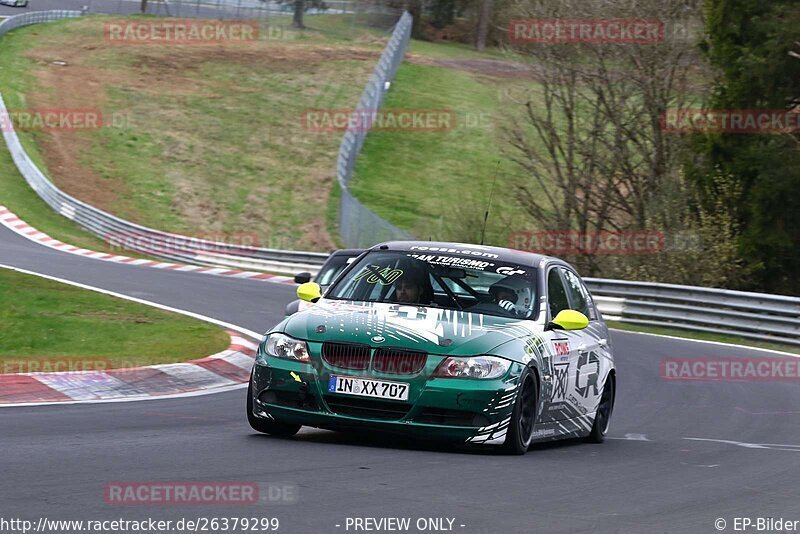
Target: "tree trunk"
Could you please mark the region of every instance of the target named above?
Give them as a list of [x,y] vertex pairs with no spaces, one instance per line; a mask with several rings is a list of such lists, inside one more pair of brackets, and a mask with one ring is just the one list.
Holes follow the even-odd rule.
[[412,27],[412,38],[423,38],[421,23],[422,13],[422,8],[420,0],[405,0],[403,6],[404,10],[409,12],[413,18]]
[[293,27],[300,29],[305,29],[303,19],[305,8],[305,0],[295,0],[294,4]]
[[489,30],[489,26],[491,21],[493,0],[481,0],[479,8],[479,16],[476,33],[475,43],[475,47],[477,51],[481,52],[485,50]]
[[145,14],[147,10],[147,4],[148,0],[141,0],[140,6],[140,10],[142,14]]

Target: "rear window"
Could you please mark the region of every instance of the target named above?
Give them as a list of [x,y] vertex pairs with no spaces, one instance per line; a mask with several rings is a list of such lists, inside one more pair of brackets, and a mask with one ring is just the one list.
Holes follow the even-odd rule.
[[325,287],[330,285],[334,282],[336,278],[344,269],[350,263],[355,260],[356,256],[338,255],[332,257],[326,262],[318,273],[315,281],[321,286]]

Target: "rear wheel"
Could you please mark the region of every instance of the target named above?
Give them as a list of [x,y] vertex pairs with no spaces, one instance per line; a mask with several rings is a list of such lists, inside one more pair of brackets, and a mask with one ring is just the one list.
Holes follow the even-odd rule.
[[586,440],[591,443],[603,443],[610,424],[610,420],[613,410],[615,395],[615,379],[613,375],[609,375],[600,400],[591,432]]
[[250,426],[256,431],[278,437],[290,437],[296,434],[300,429],[302,425],[296,425],[280,422],[273,419],[266,419],[258,418],[254,415],[253,410],[252,377],[248,386],[247,399],[247,415]]
[[503,446],[503,451],[508,454],[525,454],[531,442],[538,403],[538,384],[534,373],[526,367],[520,378],[518,391],[507,434],[506,440]]

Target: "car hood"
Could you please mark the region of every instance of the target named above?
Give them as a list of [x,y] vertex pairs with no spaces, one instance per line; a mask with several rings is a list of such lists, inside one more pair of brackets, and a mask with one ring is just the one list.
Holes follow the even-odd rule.
[[315,342],[334,341],[366,344],[378,347],[399,347],[446,355],[472,355],[489,353],[498,346],[515,339],[523,338],[542,332],[541,326],[534,322],[455,310],[380,303],[370,303],[322,299],[316,305],[289,318],[284,327],[286,333],[293,337]]

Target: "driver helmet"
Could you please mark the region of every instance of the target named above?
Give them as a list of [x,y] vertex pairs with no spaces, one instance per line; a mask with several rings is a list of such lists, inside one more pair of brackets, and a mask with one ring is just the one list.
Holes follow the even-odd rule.
[[[521,317],[526,317],[530,312],[533,299],[533,292],[529,282],[523,278],[510,276],[495,283],[489,288],[489,292],[497,301],[500,306],[512,312]],[[513,297],[506,296],[502,299],[497,296],[501,291],[512,294]]]

